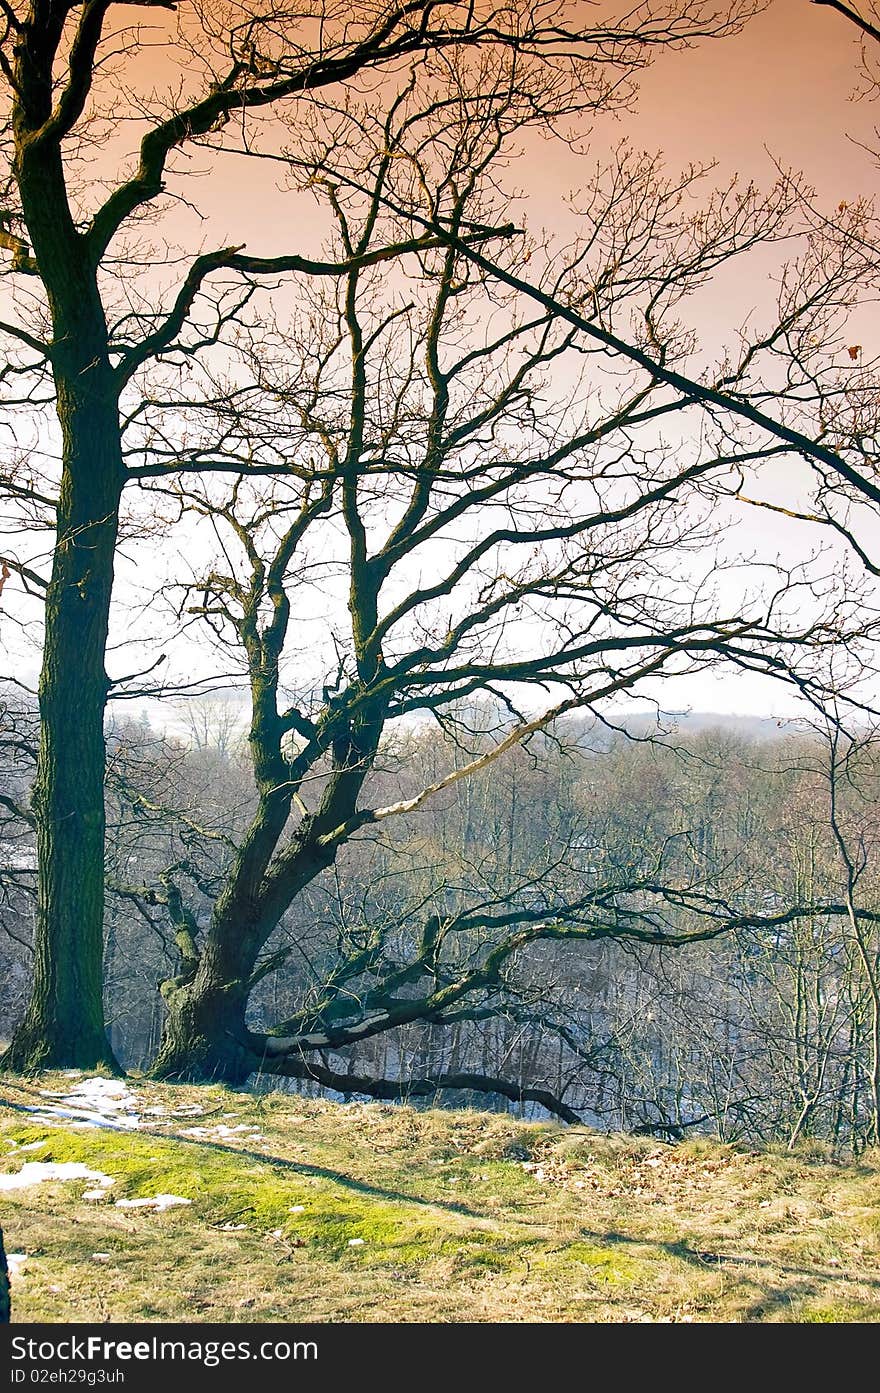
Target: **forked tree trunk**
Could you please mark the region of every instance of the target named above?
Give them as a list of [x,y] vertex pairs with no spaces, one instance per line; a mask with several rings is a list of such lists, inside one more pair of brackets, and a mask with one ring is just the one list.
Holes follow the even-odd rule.
[[218,942],[216,938],[208,943],[191,980],[167,982],[161,987],[167,1010],[160,1050],[151,1072],[154,1077],[194,1081],[220,1081],[232,1084],[242,1083],[258,1064],[247,1045],[245,1020],[249,994],[249,982],[256,950],[241,942]]
[[170,996],[160,1051],[151,1072],[153,1077],[197,1082],[214,1081],[241,1085],[257,1066],[258,1062],[244,1043],[247,994],[239,980],[226,988],[203,982],[175,990]]

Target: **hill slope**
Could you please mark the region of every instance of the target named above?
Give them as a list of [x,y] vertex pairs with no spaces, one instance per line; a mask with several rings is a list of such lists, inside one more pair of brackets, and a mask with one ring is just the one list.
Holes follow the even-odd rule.
[[880,1319],[880,1166],[876,1157],[849,1168],[802,1156],[746,1153],[705,1141],[674,1146],[482,1113],[425,1111],[373,1104],[340,1105],[286,1095],[102,1081],[53,1074],[38,1081],[0,1081],[0,1217],[12,1259],[13,1321],[185,1320],[220,1321],[875,1321]]

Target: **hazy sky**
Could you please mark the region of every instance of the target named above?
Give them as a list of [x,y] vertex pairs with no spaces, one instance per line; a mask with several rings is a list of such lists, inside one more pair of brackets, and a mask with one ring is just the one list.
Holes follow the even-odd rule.
[[752,20],[738,37],[707,43],[687,52],[663,55],[643,78],[640,108],[631,125],[648,146],[654,140],[671,153],[697,159],[719,158],[722,164],[757,178],[765,177],[769,168],[764,146],[786,163],[803,169],[819,188],[835,198],[850,198],[866,192],[866,177],[874,165],[849,137],[869,139],[879,112],[870,102],[851,100],[858,81],[860,48],[856,29],[834,11],[803,0],[773,0],[766,11]]
[[[859,41],[855,30],[837,13],[804,0],[773,0],[766,11],[751,21],[741,35],[676,53],[663,52],[641,79],[641,94],[635,110],[618,118],[600,117],[593,128],[589,157],[577,157],[555,145],[542,143],[517,179],[532,195],[525,206],[531,223],[554,226],[567,193],[578,185],[584,158],[600,158],[625,136],[636,147],[663,152],[671,167],[717,160],[719,181],[735,171],[766,186],[774,180],[773,160],[803,172],[829,206],[875,192],[878,176],[874,161],[861,145],[872,141],[880,105],[852,100],[859,78]],[[227,173],[179,183],[181,191],[196,199],[205,221],[193,222],[205,246],[244,242],[253,253],[264,254],[301,248],[310,238],[305,198],[293,214],[289,197],[272,196],[273,167],[237,159],[220,163]],[[789,709],[788,699],[755,678],[692,679],[685,699],[697,708],[765,714],[769,705],[778,713]],[[728,278],[715,292],[708,309],[719,328],[735,328],[767,289]],[[764,513],[743,525],[742,551],[750,550],[749,526],[757,538],[773,525]],[[188,168],[208,165],[196,151]]]
[[[871,142],[880,107],[853,98],[859,81],[860,42],[855,30],[835,11],[800,0],[775,0],[735,38],[706,42],[678,53],[663,52],[640,80],[640,97],[634,110],[618,118],[599,117],[592,130],[589,156],[576,156],[552,143],[540,143],[517,179],[530,195],[522,208],[533,225],[558,223],[564,198],[584,176],[583,160],[601,159],[624,136],[636,147],[661,152],[670,166],[717,161],[719,181],[735,172],[769,186],[775,177],[774,162],[803,172],[829,207],[874,191],[877,181],[875,162],[862,144]],[[280,199],[271,193],[274,169],[238,159],[225,177],[212,176],[198,183],[198,205],[209,221],[200,228],[207,245],[246,240],[251,251],[269,254],[290,248],[292,235],[309,240],[309,199],[297,200],[296,222],[292,216],[290,194]],[[676,691],[675,703],[731,712],[784,714],[793,709],[788,694],[761,678],[697,676]],[[705,308],[719,331],[735,329],[767,293],[767,286],[749,284],[735,275],[719,283]],[[775,525],[772,515],[757,512],[743,520],[737,534],[744,554],[763,542]],[[664,689],[661,700],[672,700],[672,688]]]
[[[640,79],[641,94],[634,110],[617,118],[599,117],[593,128],[588,159],[601,159],[623,136],[638,148],[661,151],[670,166],[717,161],[719,181],[736,172],[768,187],[775,177],[774,161],[804,173],[828,207],[873,192],[878,182],[875,161],[863,145],[872,141],[880,107],[853,97],[859,82],[860,41],[853,27],[834,11],[801,0],[775,0],[735,38],[709,41],[678,53],[664,52]],[[234,202],[220,179],[208,180],[200,189],[200,204],[220,233],[246,237],[251,249],[270,252],[290,245],[290,201],[273,198],[266,187],[272,172],[239,160],[234,173],[245,180],[246,199],[238,186]],[[522,207],[532,224],[555,225],[564,199],[583,176],[583,159],[552,143],[541,143],[517,179],[530,195]],[[696,676],[678,691],[696,708],[760,714],[785,714],[793,708],[788,694],[761,678]],[[735,328],[768,291],[766,285],[752,285],[733,275],[715,287],[707,310],[719,328]],[[756,512],[741,523],[738,535],[745,554],[777,525],[770,514]]]
[[[678,53],[663,51],[640,79],[641,94],[634,112],[615,118],[597,118],[591,145],[599,157],[625,135],[639,148],[663,151],[671,165],[718,161],[720,174],[738,172],[763,184],[773,181],[772,156],[804,173],[834,203],[872,191],[876,184],[874,163],[855,141],[871,140],[880,107],[851,100],[858,80],[860,47],[855,29],[833,11],[802,0],[773,0],[737,37],[706,41]],[[252,251],[290,245],[290,204],[268,196],[274,171],[246,161],[236,161],[234,193],[224,178],[207,178],[198,185],[198,205],[218,230],[247,240]],[[541,144],[538,156],[521,176],[531,219],[553,222],[554,206],[578,181],[578,160],[556,144]]]

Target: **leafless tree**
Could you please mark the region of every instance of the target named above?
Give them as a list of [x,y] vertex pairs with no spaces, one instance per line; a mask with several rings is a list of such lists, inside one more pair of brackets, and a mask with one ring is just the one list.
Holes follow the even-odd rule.
[[[440,104],[433,75],[426,93],[416,76],[389,113],[316,111],[313,139],[288,165],[329,204],[337,230],[326,261],[350,269],[312,287],[297,313],[252,351],[253,389],[214,394],[218,424],[190,427],[192,455],[222,437],[235,478],[179,481],[175,463],[133,465],[163,499],[210,522],[220,545],[215,564],[183,588],[178,617],[205,625],[229,670],[239,670],[249,685],[256,806],[201,936],[183,903],[177,924],[179,971],[162,987],[169,1015],[157,1067],[162,1074],[239,1079],[257,1067],[330,1079],[334,1070],[307,1058],[419,1021],[442,1023],[495,1012],[519,957],[543,942],[619,935],[654,943],[689,941],[769,917],[729,902],[655,854],[653,874],[632,867],[574,890],[541,876],[478,903],[429,913],[401,939],[399,924],[362,923],[294,1016],[258,1032],[246,1020],[250,992],[295,951],[267,947],[283,916],[353,838],[392,828],[573,711],[598,709],[649,680],[719,662],[782,676],[818,692],[818,654],[839,643],[850,651],[873,630],[850,585],[843,594],[827,571],[766,568],[770,581],[722,608],[714,578],[722,574],[719,504],[734,505],[743,471],[780,448],[738,441],[729,427],[689,436],[689,406],[652,374],[620,372],[557,309],[576,286],[588,285],[594,322],[639,321],[670,362],[690,348],[671,316],[712,270],[784,231],[797,198],[786,179],[766,198],[733,189],[717,194],[691,223],[681,219],[699,174],[670,182],[640,158],[620,157],[585,193],[587,230],[565,258],[499,233],[494,177],[505,121],[521,130],[519,98],[483,79],[475,102],[463,100],[457,76]],[[394,769],[394,728],[421,714],[462,735],[460,706],[478,697],[502,710],[489,737],[429,782],[380,801],[380,772]],[[777,329],[742,347],[742,362],[727,369],[737,381],[802,318],[813,323],[823,285],[823,317],[851,292],[853,266],[836,262],[830,280],[812,256],[796,302],[786,294]],[[490,267],[478,268],[457,234],[412,256],[399,221],[412,207],[443,202],[447,223],[499,241]],[[549,286],[547,307],[522,313],[519,288],[504,286],[506,270],[526,256]],[[376,1091],[414,1087],[400,1078],[374,1081]],[[270,458],[264,479],[240,463]],[[360,172],[357,185],[340,177],[349,160]],[[447,145],[437,139],[438,104]],[[297,619],[312,635],[305,650]]]
[[[1,329],[12,351],[1,374],[14,433],[5,489],[55,528],[49,576],[14,554],[5,559],[6,570],[45,596],[39,767],[34,793],[39,872],[34,994],[8,1058],[16,1066],[112,1064],[101,1012],[101,949],[104,905],[103,716],[109,689],[105,657],[122,492],[129,479],[123,435],[142,410],[143,375],[152,364],[191,364],[212,350],[252,296],[253,278],[339,271],[292,249],[278,258],[259,257],[229,246],[165,257],[158,222],[184,205],[186,158],[196,148],[209,153],[214,168],[228,148],[272,138],[270,116],[308,127],[310,104],[325,92],[339,108],[392,86],[409,64],[422,60],[463,70],[471,54],[476,78],[489,61],[518,90],[531,122],[553,126],[584,110],[606,108],[632,95],[632,79],[657,49],[735,30],[750,11],[747,3],[646,6],[606,22],[557,0],[504,4],[364,3],[354,7],[331,0],[262,9],[240,4],[175,6],[172,0],[82,0],[4,0],[0,8],[0,72],[4,86],[6,167],[0,236],[8,295]],[[41,438],[32,413],[55,419],[58,466],[23,483]],[[434,235],[413,229],[407,240],[415,253],[433,244]],[[99,160],[102,144],[120,151],[120,174]],[[140,276],[165,261],[165,288]],[[465,244],[484,242],[484,232],[461,228]]]

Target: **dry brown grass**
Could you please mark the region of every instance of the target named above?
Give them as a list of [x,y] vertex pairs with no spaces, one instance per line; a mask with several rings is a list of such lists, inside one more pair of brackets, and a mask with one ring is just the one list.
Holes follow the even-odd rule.
[[[675,1146],[481,1113],[428,1111],[374,1104],[339,1105],[284,1095],[134,1084],[141,1106],[165,1108],[144,1130],[128,1133],[37,1122],[27,1111],[37,1089],[58,1086],[51,1078],[38,1082],[5,1080],[0,1087],[0,1152],[6,1172],[31,1159],[80,1160],[115,1177],[110,1200],[85,1201],[85,1182],[49,1183],[0,1195],[8,1248],[28,1255],[14,1288],[14,1318],[23,1321],[164,1320],[461,1322],[466,1321],[876,1321],[880,1315],[880,1157],[847,1168],[810,1155],[755,1154],[702,1141]],[[161,1193],[190,1197],[193,1205],[161,1213],[116,1208],[112,1199]],[[214,1127],[259,1127],[258,1133],[217,1136]],[[193,1125],[211,1130],[209,1137],[181,1135]],[[193,1105],[205,1110],[197,1116],[180,1115]]]

